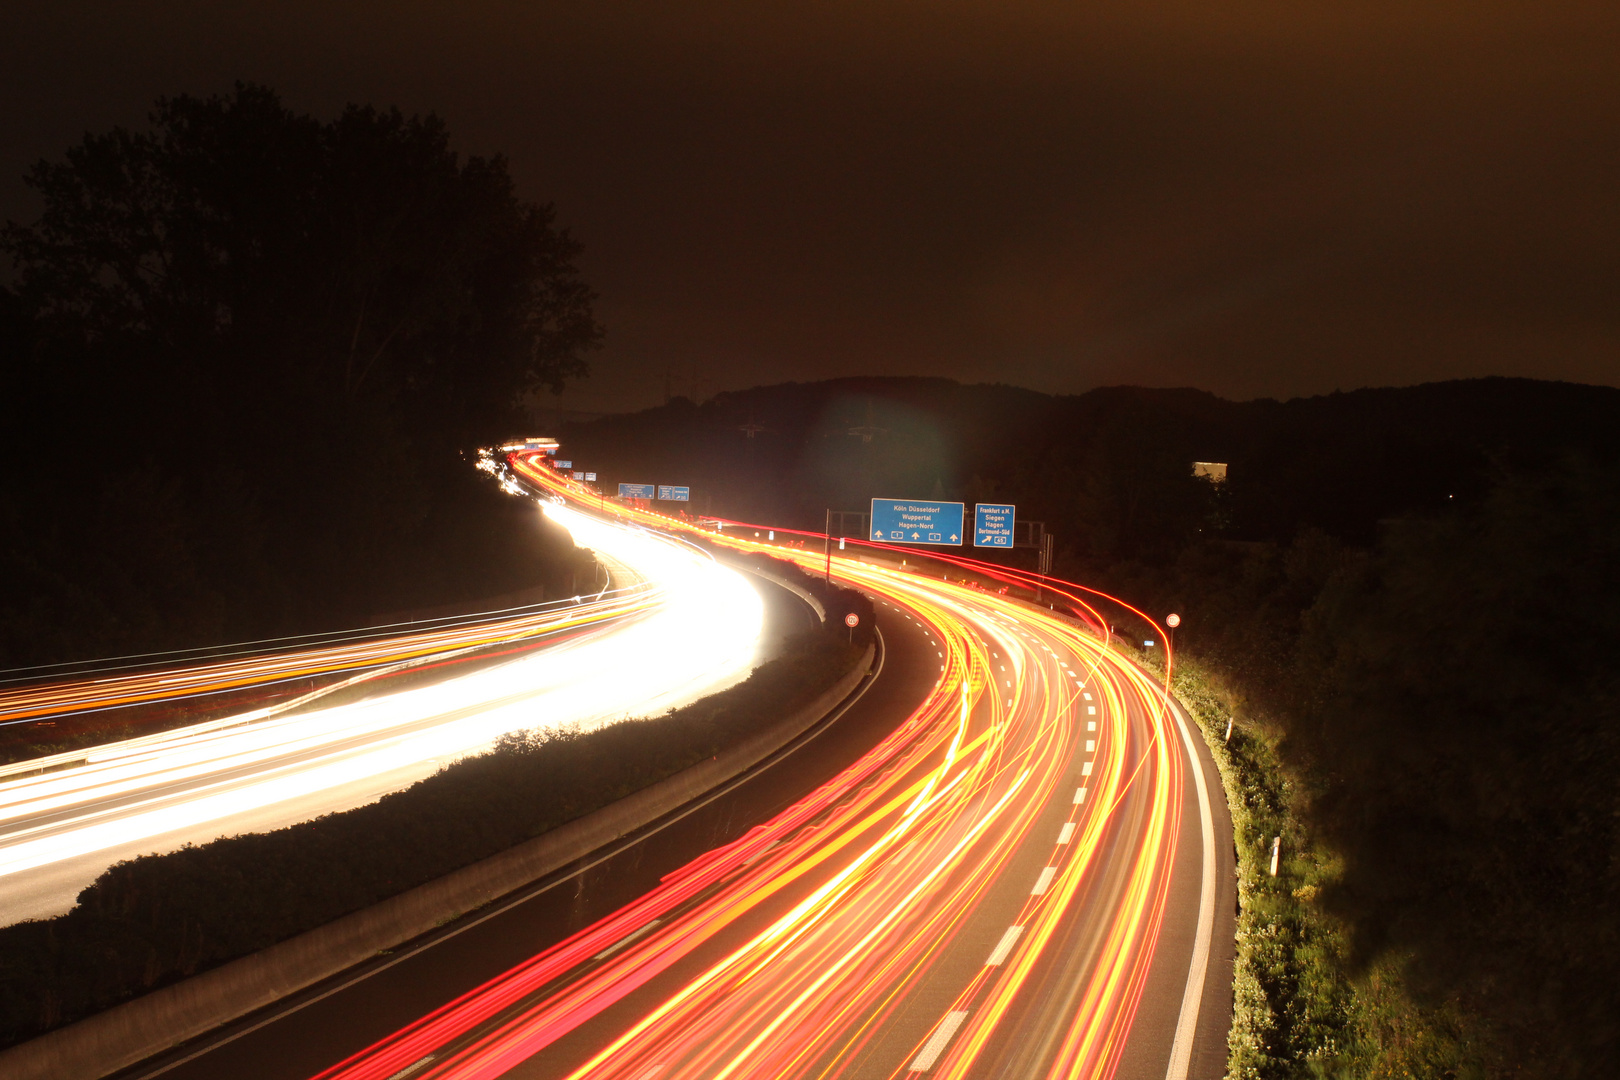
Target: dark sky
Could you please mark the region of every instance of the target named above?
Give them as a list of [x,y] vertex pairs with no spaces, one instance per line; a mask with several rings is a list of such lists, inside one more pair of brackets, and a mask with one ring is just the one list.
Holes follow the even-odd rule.
[[506,152],[527,197],[552,201],[580,238],[610,337],[590,383],[564,400],[580,408],[627,408],[660,400],[667,371],[677,392],[700,395],[765,382],[865,373],[940,374],[1068,393],[1110,383],[1199,386],[1230,397],[1285,396],[1491,373],[1620,383],[1620,3],[1249,0],[971,0],[820,2],[410,2],[162,0],[10,0],[0,44],[0,217],[30,218],[36,208],[18,178],[28,161],[57,154],[84,130],[139,123],[158,94],[226,90],[236,78],[270,83],[295,107],[328,116],[349,100],[441,113],[466,152]]

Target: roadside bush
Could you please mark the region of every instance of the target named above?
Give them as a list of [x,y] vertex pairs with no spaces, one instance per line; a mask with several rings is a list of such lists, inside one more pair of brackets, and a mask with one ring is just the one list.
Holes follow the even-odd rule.
[[863,650],[819,631],[799,636],[784,655],[761,666],[744,682],[659,718],[623,721],[587,732],[520,733],[506,737],[490,752],[468,758],[373,804],[263,834],[247,834],[115,864],[80,894],[77,905],[63,916],[0,928],[0,1043],[10,1045],[152,989],[279,942],[528,840],[687,768],[810,702],[849,671]]

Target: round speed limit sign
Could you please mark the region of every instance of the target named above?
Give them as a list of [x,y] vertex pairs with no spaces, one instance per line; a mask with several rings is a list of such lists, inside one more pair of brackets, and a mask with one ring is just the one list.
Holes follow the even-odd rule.
[[859,624],[859,617],[855,612],[847,613],[844,619],[846,626],[853,628]]

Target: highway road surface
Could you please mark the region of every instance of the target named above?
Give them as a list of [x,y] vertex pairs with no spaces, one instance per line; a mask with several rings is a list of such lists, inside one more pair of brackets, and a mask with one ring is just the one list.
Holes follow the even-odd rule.
[[262,709],[156,734],[0,768],[0,919],[9,922],[67,911],[79,891],[116,860],[246,831],[261,831],[373,801],[514,730],[570,725],[585,728],[621,717],[662,711],[725,687],[745,675],[759,656],[764,626],[761,596],[744,577],[687,544],[548,504],[547,512],[615,567],[616,589],[563,608],[416,634],[269,656],[200,663],[176,670],[124,674],[0,693],[0,712],[20,721],[124,702],[164,699],[311,672],[386,670],[521,642],[543,646],[466,674],[326,707],[316,700],[293,710]]
[[[884,649],[880,668],[828,728],[711,799],[486,911],[131,1074],[385,1080],[492,1077],[726,1078],[731,1077],[1217,1077],[1223,1072],[1231,990],[1232,840],[1218,781],[1200,735],[1154,678],[1118,650],[1081,591],[1059,590],[1072,617],[978,587],[897,568],[873,549],[832,559],[832,576],[877,598]],[[579,492],[533,463],[514,462],[530,482],[578,498]],[[676,530],[680,523],[628,507],[616,515]],[[820,553],[788,548],[775,552],[820,570]],[[709,541],[743,549],[756,546],[732,530]]]

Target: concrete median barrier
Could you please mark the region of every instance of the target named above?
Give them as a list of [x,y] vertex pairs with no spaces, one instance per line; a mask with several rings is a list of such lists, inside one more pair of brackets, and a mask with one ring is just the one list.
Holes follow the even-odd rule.
[[856,689],[871,665],[874,649],[870,646],[861,661],[839,682],[806,707],[712,758],[523,844],[303,934],[0,1052],[0,1075],[10,1080],[98,1080],[267,1006],[493,902],[651,823],[751,768],[815,725]]

